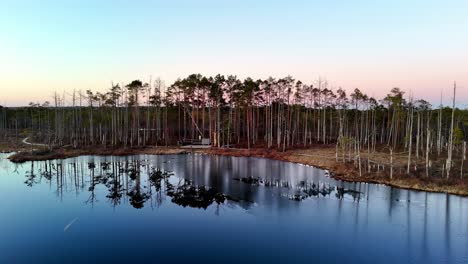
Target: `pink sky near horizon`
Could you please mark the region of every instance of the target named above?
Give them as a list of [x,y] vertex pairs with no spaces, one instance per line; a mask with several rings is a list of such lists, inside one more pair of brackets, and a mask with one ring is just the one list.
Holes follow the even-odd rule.
[[319,77],[327,79],[332,87],[342,87],[350,93],[356,87],[369,95],[381,99],[394,87],[398,87],[417,98],[422,98],[435,105],[439,104],[441,91],[446,105],[451,101],[453,81],[458,83],[457,106],[468,107],[468,1],[462,0],[396,0],[392,1],[378,0],[335,1],[295,0],[287,1],[266,0],[248,1],[244,0],[228,1],[201,0],[147,1],[136,4],[129,1],[60,1],[4,0],[0,4],[0,105],[21,106],[33,102],[52,101],[53,93],[70,93],[74,90],[106,91],[112,81],[127,83],[138,78],[147,82],[150,76],[162,78],[169,86],[175,79],[185,77],[190,73],[236,75],[240,78],[251,77],[255,79],[272,77],[279,78],[289,75],[306,83],[312,83]]
[[[173,70],[169,67],[161,67],[153,73],[148,69],[140,69],[145,75],[140,74],[138,69],[127,70],[134,73],[128,73],[126,69],[118,69],[122,73],[114,75],[112,71],[107,72],[108,76],[95,76],[91,71],[80,74],[67,73],[62,78],[58,77],[51,80],[42,78],[48,73],[39,73],[35,76],[26,76],[8,81],[3,80],[1,92],[0,105],[11,106],[21,106],[26,105],[30,102],[36,102],[53,101],[54,92],[61,94],[65,92],[69,94],[75,89],[84,91],[89,90],[104,92],[109,88],[112,81],[117,82],[128,83],[132,80],[139,79],[147,82],[152,75],[153,78],[160,77],[168,86],[177,78],[182,78],[192,73],[199,73],[209,76],[213,76],[218,73],[227,75],[232,73],[240,78],[251,77],[255,79],[264,79],[270,76],[277,78],[285,77],[289,74],[296,79],[308,84],[312,84],[320,77],[328,80],[331,87],[335,89],[342,87],[350,94],[355,88],[359,88],[370,96],[381,99],[394,87],[398,87],[405,91],[407,97],[411,92],[416,99],[425,99],[433,104],[439,104],[441,93],[443,93],[444,104],[449,104],[452,97],[453,82],[457,80],[457,106],[462,107],[468,107],[468,95],[465,88],[468,83],[468,78],[461,69],[457,71],[439,70],[434,67],[428,67],[418,70],[396,65],[395,67],[383,67],[378,65],[358,68],[342,66],[326,65],[322,67],[323,71],[302,65],[295,65],[285,62],[284,68],[268,69],[270,66],[255,63],[247,65],[237,72],[229,71],[236,67],[232,65],[217,65],[213,68],[210,64],[193,66],[189,65],[182,66],[173,65]],[[295,70],[288,71],[284,69],[293,69],[295,66]]]

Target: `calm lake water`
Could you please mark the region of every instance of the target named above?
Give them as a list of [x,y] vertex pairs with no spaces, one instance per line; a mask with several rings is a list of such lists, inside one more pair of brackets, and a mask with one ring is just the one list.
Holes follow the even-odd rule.
[[468,199],[457,196],[411,191],[371,184],[347,183],[333,180],[322,170],[301,165],[264,159],[210,156],[204,155],[186,155],[107,157],[85,156],[63,160],[32,162],[16,165],[6,160],[7,154],[0,154],[0,263],[138,263],[409,263],[468,263]]

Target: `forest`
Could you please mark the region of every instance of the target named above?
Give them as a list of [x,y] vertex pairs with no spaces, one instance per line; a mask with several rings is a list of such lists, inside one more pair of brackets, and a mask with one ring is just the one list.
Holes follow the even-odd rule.
[[[256,80],[249,78],[241,80],[234,76],[217,75],[213,77],[192,74],[167,86],[160,78],[146,82],[136,80],[127,84],[113,83],[106,92],[76,91],[61,94],[55,93],[51,101],[40,103],[31,102],[28,107],[0,107],[0,137],[5,141],[28,137],[32,141],[47,145],[50,149],[63,147],[82,148],[96,147],[113,148],[134,148],[152,146],[176,146],[184,144],[197,144],[203,139],[209,140],[212,147],[223,148],[270,149],[283,152],[288,150],[321,146],[334,147],[337,161],[354,163],[360,174],[374,170],[388,170],[390,177],[394,176],[393,158],[404,157],[407,161],[404,173],[410,175],[463,178],[466,152],[466,135],[468,112],[455,107],[456,84],[453,85],[453,104],[447,107],[442,105],[434,106],[422,99],[417,99],[398,88],[392,88],[384,98],[372,98],[356,87],[350,94],[344,89],[331,87],[326,80],[319,79],[312,84],[306,84],[291,77]],[[363,152],[369,157],[376,152],[388,153],[389,163],[378,164],[369,159],[361,159]]]

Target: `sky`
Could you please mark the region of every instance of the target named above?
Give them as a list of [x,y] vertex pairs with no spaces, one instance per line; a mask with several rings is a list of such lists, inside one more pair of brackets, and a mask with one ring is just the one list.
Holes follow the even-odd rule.
[[82,0],[78,1],[58,0],[27,1],[23,0],[0,0],[0,105],[15,106],[36,102],[51,101],[55,91],[68,94],[75,90],[106,91],[113,81],[127,83],[135,79],[146,81],[159,77],[169,84],[178,78],[193,73],[200,73],[205,75],[232,74],[242,78],[249,76],[254,78],[283,77],[290,75],[306,83],[313,83],[320,77],[328,80],[332,87],[343,87],[349,92],[358,87],[371,96],[382,98],[394,87],[398,87],[419,98],[438,104],[442,92],[446,104],[450,102],[453,82],[457,81],[457,105],[468,106],[468,1],[464,0],[371,0],[303,0],[151,0]]

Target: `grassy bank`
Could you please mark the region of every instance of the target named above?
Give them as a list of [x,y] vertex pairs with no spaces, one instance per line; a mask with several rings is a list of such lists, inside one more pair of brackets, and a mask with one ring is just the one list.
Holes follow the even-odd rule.
[[87,155],[110,156],[108,155],[119,156],[145,154],[159,155],[168,154],[182,154],[187,153],[187,150],[173,147],[153,147],[149,148],[95,148],[73,149],[56,149],[52,150],[42,149],[36,149],[32,151],[21,151],[12,155],[8,157],[9,160],[16,163],[20,163],[30,161],[39,161],[57,159],[64,159],[83,155]]

